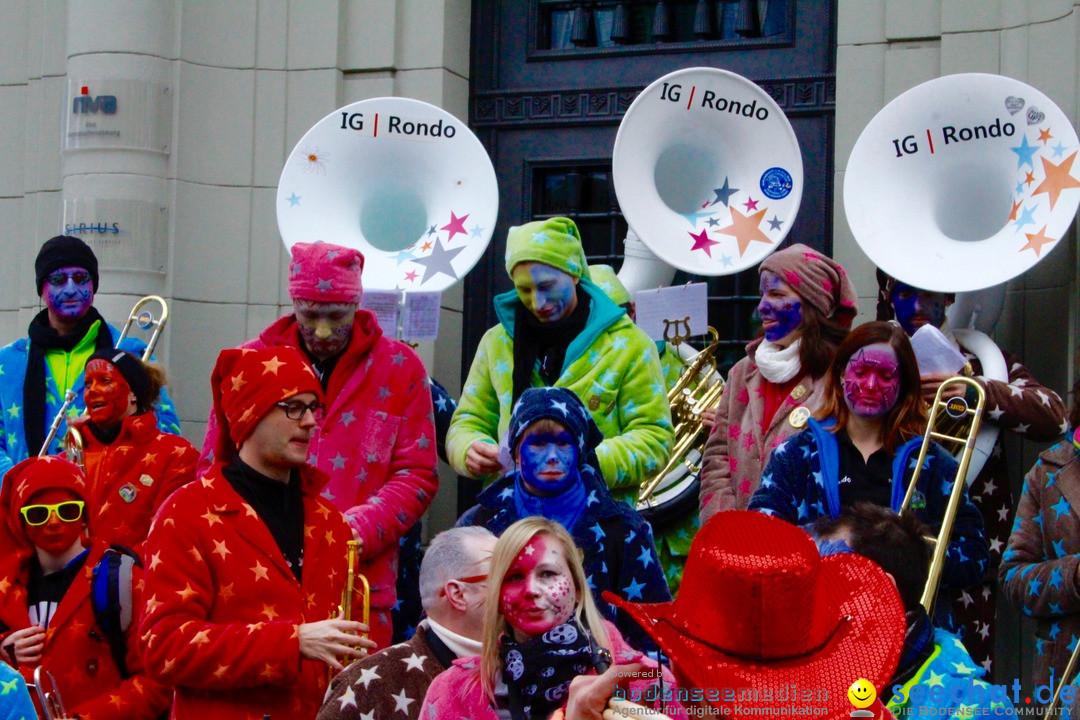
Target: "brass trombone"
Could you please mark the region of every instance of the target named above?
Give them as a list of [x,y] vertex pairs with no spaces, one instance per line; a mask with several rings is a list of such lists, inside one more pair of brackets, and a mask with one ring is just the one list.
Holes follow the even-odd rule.
[[43,457],[48,454],[48,449],[58,433],[61,422],[65,419],[67,411],[75,399],[76,395],[74,391],[70,389],[65,394],[64,402],[55,416],[51,424],[46,438],[38,452],[38,457]]
[[[126,337],[134,324],[144,331],[152,331],[140,359],[144,363],[149,361],[169,316],[168,304],[161,296],[152,295],[143,297],[135,303],[117,340],[116,347],[120,345]],[[65,457],[85,471],[84,446],[81,434],[77,428],[69,426],[62,443]],[[156,302],[160,307],[160,317],[156,317],[148,306]],[[54,420],[54,425],[58,424],[60,417]],[[44,446],[47,448],[52,437]]]
[[57,687],[52,673],[39,666],[34,670],[34,687],[44,714],[44,720],[64,720],[67,716],[60,693]]
[[[144,331],[153,330],[140,359],[144,362],[148,362],[169,316],[169,310],[166,302],[161,296],[151,295],[142,298],[136,302],[131,311],[117,341],[118,347],[127,336],[132,326],[136,325]],[[139,310],[153,303],[157,303],[161,309],[160,318],[156,318],[150,308]]]
[[[909,509],[930,443],[934,440],[963,447],[947,506],[936,538],[927,538],[935,548],[920,603],[931,617],[943,569],[949,539],[965,488],[965,480],[986,403],[985,392],[979,383],[971,378],[958,376],[946,380],[939,386],[930,410],[927,429],[918,456],[916,465],[899,511],[900,515]],[[938,430],[941,410],[952,420],[970,419],[966,435],[953,435]],[[963,385],[975,391],[977,399],[974,407],[969,406],[963,396],[943,400],[943,391],[957,385]]]

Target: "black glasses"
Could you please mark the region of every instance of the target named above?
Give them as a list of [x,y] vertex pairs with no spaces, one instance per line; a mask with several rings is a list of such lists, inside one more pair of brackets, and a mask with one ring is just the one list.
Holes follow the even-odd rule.
[[325,412],[325,405],[317,400],[310,403],[305,403],[301,400],[277,401],[276,406],[282,408],[289,419],[296,421],[301,421],[307,411],[311,411],[313,417],[317,422],[323,419]]
[[58,271],[52,273],[47,276],[46,280],[49,285],[56,287],[61,287],[65,285],[69,279],[80,285],[90,282],[91,278],[90,273],[84,270],[79,270],[68,273]]
[[26,523],[31,526],[39,526],[47,523],[52,513],[55,512],[58,518],[64,522],[76,522],[82,517],[84,508],[84,501],[65,501],[54,504],[41,504],[27,505],[21,508],[21,512]]

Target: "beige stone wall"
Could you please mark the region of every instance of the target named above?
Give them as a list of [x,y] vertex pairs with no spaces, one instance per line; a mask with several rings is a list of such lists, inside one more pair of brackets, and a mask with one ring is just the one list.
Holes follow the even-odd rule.
[[[7,342],[21,335],[38,307],[33,280],[33,259],[42,241],[61,231],[65,173],[61,144],[68,66],[95,54],[109,57],[116,77],[150,63],[167,63],[173,99],[172,142],[164,175],[168,184],[168,260],[166,276],[152,280],[155,289],[170,299],[172,316],[158,354],[165,361],[186,437],[200,446],[210,402],[209,377],[217,351],[253,336],[282,313],[289,302],[285,286],[287,259],[275,222],[275,190],[285,157],[309,127],[336,108],[369,97],[395,95],[425,100],[467,120],[470,0],[198,0],[51,0],[0,4],[0,217],[8,238],[0,247],[0,340]],[[462,299],[460,286],[445,294],[439,350],[420,348],[430,371],[457,393]],[[132,284],[123,272],[104,271],[97,304],[107,318],[120,325],[135,295],[116,293]],[[453,485],[443,495],[453,508]]]
[[[1077,70],[1080,29],[1080,3],[1065,0],[840,0],[838,21],[836,149],[834,248],[836,256],[851,273],[860,295],[861,320],[873,319],[876,289],[873,266],[854,241],[844,216],[843,197],[844,169],[853,146],[863,128],[886,103],[921,82],[953,73],[986,72],[1014,77],[1038,88],[1058,104],[1076,126],[1080,81]],[[1076,226],[1037,267],[1008,283],[1006,307],[994,336],[1001,346],[1021,356],[1037,378],[1063,395],[1070,389],[1075,370],[1073,359],[1078,327]],[[1033,629],[1012,610],[999,612],[998,682],[1017,677],[1027,683],[1033,651]],[[1019,441],[1013,435],[1007,442],[1014,491],[1018,493],[1024,474],[1044,445]],[[978,268],[956,268],[957,273],[978,272]]]

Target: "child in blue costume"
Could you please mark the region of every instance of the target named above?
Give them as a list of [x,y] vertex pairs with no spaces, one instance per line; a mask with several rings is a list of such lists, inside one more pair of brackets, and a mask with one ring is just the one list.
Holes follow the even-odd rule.
[[561,387],[528,388],[516,404],[510,422],[507,441],[519,469],[502,477],[479,494],[478,503],[459,518],[458,526],[482,525],[498,536],[517,520],[537,514],[559,523],[567,530],[582,553],[588,583],[601,614],[622,632],[628,644],[641,651],[655,647],[638,625],[600,597],[606,589],[628,600],[644,602],[665,602],[671,599],[649,524],[628,504],[614,500],[600,474],[594,450],[603,437],[583,403],[573,392]]
[[[837,517],[843,507],[864,501],[899,511],[916,462],[927,422],[917,363],[908,338],[899,326],[880,321],[861,325],[842,342],[827,375],[824,404],[802,433],[776,447],[749,507],[802,526],[825,516]],[[949,541],[940,592],[949,596],[980,581],[987,570],[989,551],[980,514],[964,492]],[[957,473],[957,462],[944,448],[932,442],[928,450],[911,505],[916,517],[936,531],[942,520]],[[955,632],[949,601],[938,599],[934,618],[936,625]]]

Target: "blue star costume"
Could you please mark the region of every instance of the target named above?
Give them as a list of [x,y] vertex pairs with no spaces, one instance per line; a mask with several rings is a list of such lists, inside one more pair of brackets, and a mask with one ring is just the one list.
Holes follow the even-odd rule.
[[1033,686],[1058,682],[1080,637],[1080,593],[1077,588],[1077,573],[1080,566],[1080,451],[1073,443],[1073,430],[1069,429],[1065,440],[1044,451],[1026,476],[1013,527],[999,572],[1003,591],[1008,602],[1037,621],[1032,678]]
[[[839,497],[839,456],[836,436],[827,429],[834,423],[830,420],[821,423],[810,418],[807,429],[780,445],[774,451],[748,507],[802,526],[826,515],[837,517],[841,509]],[[954,524],[945,562],[934,620],[939,627],[955,630],[949,598],[955,592],[978,583],[988,570],[989,550],[984,534],[981,514],[964,492]],[[936,531],[944,514],[957,470],[957,461],[940,445],[932,443],[928,451],[912,504],[916,517]],[[914,469],[922,437],[908,441],[896,450],[893,463],[892,510],[898,510]]]
[[[579,462],[580,487],[567,489],[566,494],[580,491],[585,499],[583,507],[574,508],[576,518],[567,529],[583,554],[585,573],[601,614],[618,628],[632,647],[650,651],[656,647],[636,622],[600,598],[606,589],[632,602],[667,602],[672,598],[658,558],[652,531],[648,523],[628,504],[613,499],[596,466],[594,449],[601,436],[589,413],[574,393],[564,388],[530,388],[521,397],[511,418],[509,445],[514,448],[526,428],[538,419],[549,418],[561,423],[580,445]],[[515,471],[494,482],[478,496],[478,504],[466,511],[458,521],[457,526],[484,526],[498,536],[521,517],[518,507],[519,473]],[[552,513],[567,517],[556,496],[550,505],[538,504],[540,508],[551,507]]]

